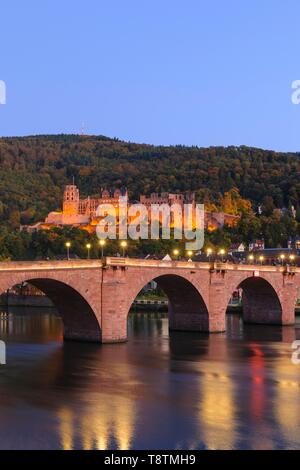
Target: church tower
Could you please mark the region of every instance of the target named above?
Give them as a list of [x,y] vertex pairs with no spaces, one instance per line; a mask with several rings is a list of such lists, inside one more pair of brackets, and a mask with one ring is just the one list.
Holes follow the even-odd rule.
[[76,185],[72,184],[74,185],[68,185],[65,187],[63,199],[63,214],[66,215],[77,215],[79,211],[79,190]]

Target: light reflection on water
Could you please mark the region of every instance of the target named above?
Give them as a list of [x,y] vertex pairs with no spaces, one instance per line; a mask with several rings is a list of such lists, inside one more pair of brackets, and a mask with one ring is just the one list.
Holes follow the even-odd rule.
[[244,326],[238,315],[228,315],[226,334],[209,335],[190,333],[168,333],[168,321],[160,314],[135,314],[129,317],[129,342],[117,345],[101,345],[77,343],[62,343],[61,320],[49,311],[43,312],[20,309],[5,318],[0,317],[0,339],[7,341],[7,366],[0,366],[0,449],[173,449],[300,448],[300,367],[291,363],[291,341],[300,338],[300,323],[293,327]]

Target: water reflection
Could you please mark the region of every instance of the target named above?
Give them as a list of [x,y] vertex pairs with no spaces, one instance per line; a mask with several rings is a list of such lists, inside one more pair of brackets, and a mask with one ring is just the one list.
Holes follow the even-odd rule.
[[167,319],[161,314],[133,314],[129,320],[129,343],[117,345],[102,345],[62,342],[62,326],[59,318],[52,311],[40,312],[19,310],[0,317],[0,337],[7,342],[7,366],[0,368],[0,448],[107,449],[152,449],[175,448],[181,449],[298,448],[300,438],[300,368],[291,364],[290,342],[300,337],[300,325],[289,327],[244,326],[238,315],[228,315],[227,334],[210,335],[190,333],[173,333],[169,336]]
[[122,397],[118,399],[103,395],[102,398],[103,402],[98,404],[98,400],[88,406],[84,410],[84,414],[79,416],[68,408],[64,407],[58,410],[57,414],[59,421],[59,430],[62,450],[70,450],[80,448],[87,450],[93,449],[104,450],[114,447],[120,450],[126,450],[132,448],[132,441],[134,434],[134,426],[135,420],[134,407],[132,401],[128,398]]
[[[236,433],[236,412],[234,392],[234,383],[230,378],[232,373],[231,368],[227,342],[215,336],[209,343],[208,353],[207,357],[211,358],[210,363],[210,367],[206,369],[205,380],[199,381],[199,418],[198,425],[201,438],[205,443],[205,447],[209,449],[218,449],[223,448],[230,449],[235,447]],[[216,357],[223,357],[223,363],[221,369],[216,362]]]

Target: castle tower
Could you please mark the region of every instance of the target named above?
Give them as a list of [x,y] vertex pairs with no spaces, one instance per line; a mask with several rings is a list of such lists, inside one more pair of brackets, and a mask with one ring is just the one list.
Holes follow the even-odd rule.
[[77,215],[79,211],[79,190],[76,185],[72,184],[74,185],[68,185],[65,187],[63,199],[63,214],[66,215]]

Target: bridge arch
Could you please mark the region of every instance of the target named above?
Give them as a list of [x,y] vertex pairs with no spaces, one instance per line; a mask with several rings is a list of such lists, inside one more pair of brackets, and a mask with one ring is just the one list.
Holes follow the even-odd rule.
[[101,342],[101,330],[99,321],[92,307],[85,296],[76,288],[61,280],[46,276],[31,277],[23,273],[22,275],[14,275],[12,279],[8,280],[4,283],[0,281],[0,290],[3,293],[14,286],[23,282],[27,282],[42,291],[53,303],[62,319],[64,334],[64,339],[71,340]]
[[141,290],[151,281],[155,281],[164,292],[168,299],[169,329],[179,331],[190,331],[209,332],[209,315],[207,306],[203,296],[200,291],[190,279],[180,274],[164,273],[157,276],[150,276],[146,281],[144,277],[135,287],[130,294],[127,306],[127,314],[129,313],[130,307]]
[[242,289],[242,300],[243,320],[245,323],[266,324],[281,325],[283,322],[283,312],[282,301],[279,294],[278,286],[274,285],[270,279],[262,276],[249,276],[244,277],[234,284],[232,282],[228,291],[229,295],[227,298],[226,309],[233,292],[237,289]]

